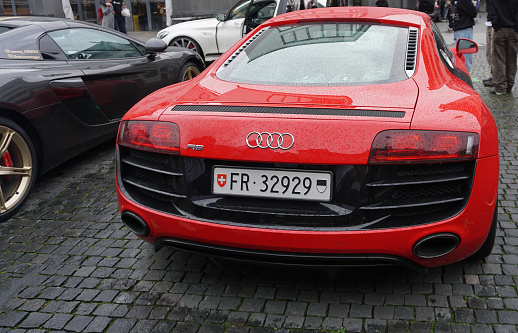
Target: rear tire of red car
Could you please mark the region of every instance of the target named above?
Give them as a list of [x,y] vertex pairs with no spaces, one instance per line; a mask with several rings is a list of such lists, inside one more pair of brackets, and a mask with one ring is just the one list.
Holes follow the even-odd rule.
[[8,119],[0,117],[0,222],[4,221],[13,216],[26,200],[34,186],[37,173],[37,163],[35,149],[33,144],[28,134],[16,123]]
[[493,219],[491,227],[487,237],[481,248],[474,254],[472,255],[470,259],[479,260],[483,259],[491,254],[495,242],[497,225],[498,223],[498,203],[495,207],[495,210]]
[[188,62],[181,68],[178,81],[183,82],[191,79],[195,77],[201,73],[200,69],[197,65],[192,62]]
[[171,41],[169,45],[171,46],[175,46],[189,49],[194,51],[201,55],[203,58],[203,54],[201,48],[197,42],[191,38],[187,37],[176,37]]

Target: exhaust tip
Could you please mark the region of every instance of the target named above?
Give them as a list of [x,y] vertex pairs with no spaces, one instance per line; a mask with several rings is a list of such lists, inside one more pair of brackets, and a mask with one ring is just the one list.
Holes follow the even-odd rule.
[[437,258],[446,255],[450,253],[456,249],[460,243],[460,238],[456,234],[450,233],[440,233],[436,234],[433,234],[425,237],[416,242],[413,247],[413,252],[417,257],[426,259]]
[[144,219],[142,218],[138,215],[130,211],[126,211],[121,214],[121,219],[124,225],[128,227],[131,231],[140,236],[144,236],[148,235],[150,231],[148,226]]

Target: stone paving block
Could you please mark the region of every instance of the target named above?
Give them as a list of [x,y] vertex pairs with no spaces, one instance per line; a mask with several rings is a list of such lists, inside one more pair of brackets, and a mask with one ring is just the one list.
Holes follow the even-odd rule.
[[157,322],[152,320],[141,320],[136,323],[136,325],[128,332],[133,333],[148,332],[152,331]]
[[[249,318],[247,324],[250,326],[262,326],[264,323],[266,319],[266,315],[262,313],[252,313]],[[291,318],[291,316],[287,316],[286,321],[287,322],[291,324],[294,320],[289,318]],[[304,317],[302,317],[303,319],[304,321]]]
[[501,324],[507,324],[518,325],[518,312],[514,311],[498,311],[498,322]]
[[74,316],[66,325],[64,328],[66,330],[76,332],[81,332],[85,330],[88,325],[92,322],[94,318],[93,317],[85,316]]
[[363,328],[363,323],[361,319],[346,318],[343,322],[343,326],[346,332],[361,332]]
[[283,325],[286,319],[286,316],[282,315],[272,314],[268,314],[264,323],[265,328],[266,327],[273,328],[281,328]]
[[0,327],[4,327],[11,328],[16,326],[26,318],[28,314],[29,313],[21,311],[19,312],[12,312],[5,314],[0,315]]
[[44,324],[47,320],[48,320],[53,316],[50,314],[45,313],[31,312],[19,325],[19,327],[22,328],[32,329],[37,328]]
[[109,328],[106,333],[112,333],[129,332],[135,325],[137,321],[137,320],[133,319],[129,319],[117,318]]
[[73,316],[69,314],[57,314],[53,316],[50,319],[44,323],[43,327],[47,329],[58,330],[59,330],[63,329],[68,322],[73,318]]
[[516,325],[494,325],[494,329],[495,333],[514,333],[518,332]]
[[311,330],[320,330],[320,329],[322,326],[323,322],[323,318],[319,317],[315,317],[307,316],[305,317],[304,326],[305,328]]
[[236,325],[245,325],[247,322],[249,317],[249,313],[245,312],[241,312],[235,311],[237,312],[230,312],[226,320],[226,323]]
[[[265,304],[265,299],[247,298],[242,301],[243,302],[239,308],[240,311],[247,312],[260,312],[262,311]],[[218,305],[220,300],[219,298],[215,298],[214,301],[217,301],[218,304],[214,304],[217,306],[207,307],[210,308],[217,308]],[[292,303],[288,303],[288,309],[290,309],[290,304],[293,304],[293,301]],[[301,314],[301,311],[298,311],[297,314]],[[290,314],[287,309],[286,314]],[[304,313],[304,310],[302,310],[302,313]],[[208,297],[204,299],[207,300]],[[209,305],[209,303],[206,304]]]
[[310,303],[307,308],[306,314],[309,316],[314,316],[325,317],[327,313],[327,310],[329,305],[326,303],[315,302],[317,303]]
[[229,311],[223,310],[211,310],[208,317],[207,318],[207,322],[220,323],[224,323],[227,317],[228,317]]
[[26,300],[19,308],[18,306],[18,311],[23,311],[32,312],[37,311],[43,307],[45,305],[46,301],[42,299],[35,299],[31,300]]

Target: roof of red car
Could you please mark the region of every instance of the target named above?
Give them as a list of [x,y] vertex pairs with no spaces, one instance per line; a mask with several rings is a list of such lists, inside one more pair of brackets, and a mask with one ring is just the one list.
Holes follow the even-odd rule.
[[419,26],[423,24],[428,15],[424,13],[416,11],[404,9],[385,7],[369,7],[355,6],[353,7],[333,7],[312,9],[296,11],[277,16],[267,21],[266,25],[276,25],[297,23],[299,21],[324,21],[328,20],[337,21],[347,21],[351,20],[364,22],[371,20],[376,20],[382,23],[388,24],[405,25]]

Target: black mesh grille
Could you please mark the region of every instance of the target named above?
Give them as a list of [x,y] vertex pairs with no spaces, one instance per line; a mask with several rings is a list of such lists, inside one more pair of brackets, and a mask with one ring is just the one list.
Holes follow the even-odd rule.
[[432,184],[427,186],[417,185],[406,186],[400,189],[394,189],[393,199],[408,198],[413,198],[431,196],[441,196],[450,194],[461,193],[461,182],[455,182],[451,183],[449,182],[442,184]]
[[[190,158],[157,153],[143,152],[119,146],[117,159],[119,183],[127,196],[145,206],[174,215],[216,223],[267,228],[291,229],[318,228],[322,230],[379,229],[418,225],[436,222],[454,216],[462,210],[469,198],[476,162],[445,163],[412,165],[380,165],[376,166],[276,164],[272,163],[251,163]],[[334,184],[331,202],[303,202],[292,200],[229,197],[212,194],[212,168],[216,165],[235,167],[329,171],[333,173]]]
[[169,163],[168,155],[164,154],[159,154],[146,151],[139,150],[133,149],[129,149],[128,152],[130,156],[140,159],[156,163],[165,164],[163,165],[168,165]]
[[172,177],[161,173],[151,171],[151,170],[144,169],[133,166],[131,168],[130,174],[133,176],[146,181],[159,184],[163,184],[167,186],[171,186],[172,184]]

